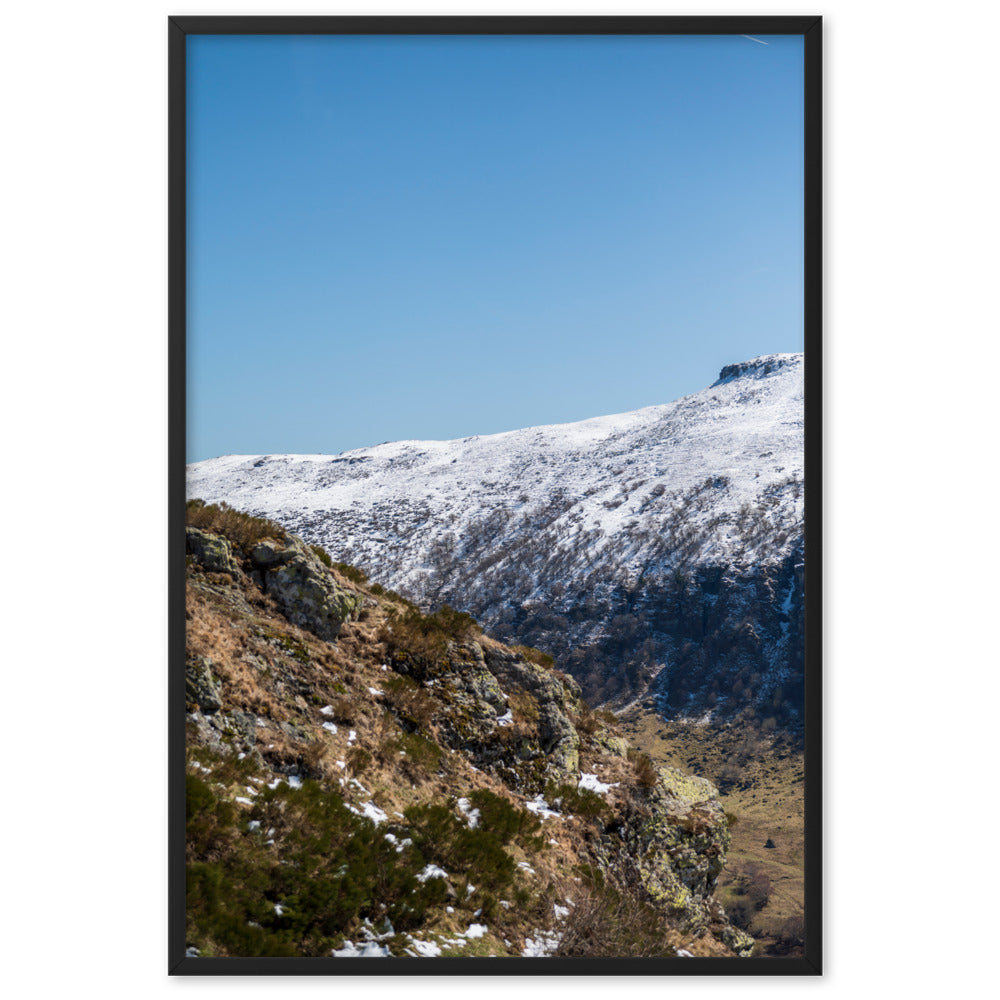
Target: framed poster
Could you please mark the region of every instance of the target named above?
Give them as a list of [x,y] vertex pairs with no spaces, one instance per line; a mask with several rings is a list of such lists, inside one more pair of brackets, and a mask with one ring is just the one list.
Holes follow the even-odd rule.
[[172,974],[818,974],[821,970],[820,766],[821,22],[817,17],[180,17],[170,19],[171,894],[169,967]]

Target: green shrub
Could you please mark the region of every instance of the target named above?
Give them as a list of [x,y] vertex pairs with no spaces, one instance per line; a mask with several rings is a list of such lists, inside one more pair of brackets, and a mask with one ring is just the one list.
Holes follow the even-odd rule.
[[445,604],[434,613],[424,614],[411,604],[393,615],[388,626],[383,628],[378,638],[388,646],[391,655],[400,663],[413,664],[418,670],[432,666],[446,657],[449,644],[456,641],[462,641],[479,634],[481,630],[471,615],[456,610]]
[[309,547],[315,556],[328,568],[333,568],[334,564],[331,556],[320,546],[311,544]]
[[[447,890],[440,878],[420,882],[416,877],[427,861],[413,847],[401,853],[376,833],[371,821],[350,811],[339,796],[306,779],[297,790],[283,784],[261,790],[250,810],[238,809],[221,795],[212,782],[190,775],[187,797],[188,821],[187,936],[190,943],[211,954],[248,956],[325,955],[348,933],[354,933],[365,918],[377,925],[388,918],[399,932],[422,925],[430,907],[442,904]],[[250,830],[248,820],[255,820],[259,828]]]
[[590,789],[582,788],[570,783],[558,784],[551,780],[545,787],[545,799],[561,811],[576,815],[603,820],[609,813],[609,807],[601,795]]
[[553,656],[543,651],[536,648],[524,645],[516,645],[511,647],[512,651],[519,654],[525,659],[537,665],[550,670],[554,669],[555,664],[555,660]]
[[512,857],[504,850],[502,841],[496,833],[481,826],[471,828],[448,807],[440,804],[429,803],[410,807],[404,812],[410,827],[408,833],[420,853],[452,874],[466,876],[487,892],[500,893],[513,882],[516,866]]
[[509,800],[487,789],[477,789],[468,796],[471,806],[480,812],[479,825],[490,831],[505,845],[516,839],[532,838],[541,828],[541,819],[529,811],[513,805]]
[[368,579],[366,574],[358,568],[341,562],[331,563],[335,569],[344,577],[357,585],[362,586],[366,585]]
[[416,732],[402,734],[385,742],[380,755],[385,762],[390,760],[401,763],[405,771],[413,777],[422,777],[436,772],[440,769],[444,755],[443,751],[437,743]]

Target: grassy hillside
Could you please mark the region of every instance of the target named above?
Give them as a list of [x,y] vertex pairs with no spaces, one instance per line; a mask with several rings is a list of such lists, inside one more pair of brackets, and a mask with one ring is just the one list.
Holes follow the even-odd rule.
[[718,895],[735,923],[749,930],[758,941],[759,953],[774,955],[801,955],[804,927],[804,755],[799,740],[777,731],[764,732],[759,725],[744,723],[718,725],[689,722],[667,722],[647,709],[634,709],[622,718],[622,728],[627,737],[656,761],[703,775],[719,787],[721,803],[729,816],[732,837],[727,866],[720,879]]
[[494,955],[732,956],[749,953],[753,941],[731,925],[713,894],[729,842],[728,824],[711,784],[665,768],[626,743],[614,715],[589,710],[577,685],[537,649],[505,646],[482,634],[474,620],[445,606],[430,615],[266,520],[195,502],[189,506],[187,606],[188,945],[192,954],[221,956]]

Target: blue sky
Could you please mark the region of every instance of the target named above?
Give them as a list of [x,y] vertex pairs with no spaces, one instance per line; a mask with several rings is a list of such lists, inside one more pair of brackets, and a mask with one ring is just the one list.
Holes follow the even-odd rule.
[[766,35],[765,44],[738,36],[513,37],[188,36],[188,457],[191,462],[228,453],[329,453],[403,438],[452,438],[585,418],[670,401],[712,383],[722,365],[765,353],[802,350],[802,39]]

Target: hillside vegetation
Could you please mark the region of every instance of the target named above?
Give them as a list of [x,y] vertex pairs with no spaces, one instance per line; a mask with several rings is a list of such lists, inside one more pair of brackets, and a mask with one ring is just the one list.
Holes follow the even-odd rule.
[[663,766],[627,743],[615,715],[588,708],[575,681],[536,648],[506,646],[484,635],[473,619],[444,605],[428,614],[270,520],[194,500],[188,506],[187,654],[187,913],[189,954],[205,956],[546,956],[749,956],[754,939],[732,923],[716,894],[731,837],[715,786],[676,767]]
[[659,764],[695,771],[711,780],[720,790],[719,798],[730,822],[732,838],[726,868],[719,878],[717,896],[726,908],[731,920],[754,935],[761,955],[802,955],[805,937],[804,908],[804,786],[804,754],[801,738],[748,718],[726,723],[665,721],[648,707],[638,706],[624,715],[621,724],[625,735]]

